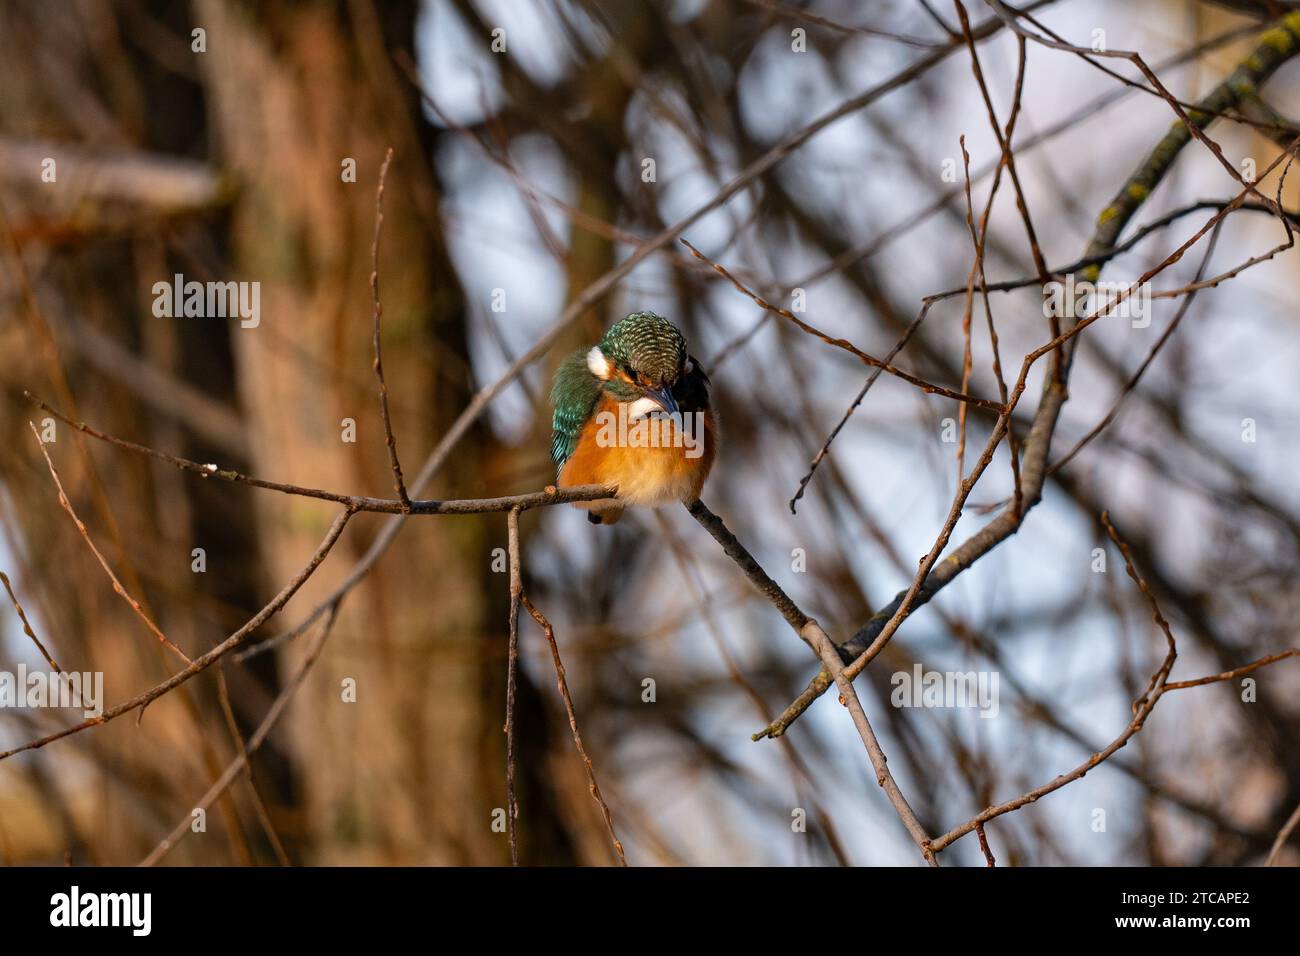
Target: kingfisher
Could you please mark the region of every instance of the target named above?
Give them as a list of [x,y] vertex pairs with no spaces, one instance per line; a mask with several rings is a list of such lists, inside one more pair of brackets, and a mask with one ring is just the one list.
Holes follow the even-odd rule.
[[592,484],[618,485],[617,497],[577,503],[593,524],[614,524],[628,505],[657,506],[677,501],[689,503],[698,499],[716,457],[718,442],[717,424],[710,404],[708,376],[688,350],[685,337],[673,323],[652,312],[634,312],[612,325],[596,346],[576,351],[562,362],[556,373],[551,397],[554,404],[552,454],[557,470],[557,486],[562,488]]

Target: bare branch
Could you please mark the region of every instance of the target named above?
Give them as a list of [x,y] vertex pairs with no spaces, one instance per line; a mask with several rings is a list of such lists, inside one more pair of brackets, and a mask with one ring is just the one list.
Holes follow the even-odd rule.
[[9,578],[4,572],[0,570],[0,579],[9,597],[11,603],[21,622],[24,632],[32,641],[41,655],[55,672],[62,673],[62,670],[46,649],[33,630],[21,605],[14,591]]
[[126,701],[107,709],[100,715],[0,753],[0,761],[19,753],[41,748],[55,741],[105,723],[148,704],[189,680],[244,643],[253,632],[281,609],[315,571],[332,549],[354,512],[348,508],[338,515],[321,543],[303,568],[262,610],[213,649],[193,660],[189,666],[146,691]]
[[[320,654],[332,630],[337,614],[336,606],[328,616],[296,669],[278,695],[261,723],[237,756],[226,768],[194,806],[206,809],[226,791],[242,771],[249,769],[251,756],[257,752],[276,725]],[[169,833],[141,862],[140,866],[153,866],[159,862],[191,831],[192,815],[192,811],[185,813]]]
[[511,862],[514,867],[518,865],[517,823],[518,811],[515,790],[515,711],[518,658],[518,623],[520,600],[522,592],[521,566],[519,549],[518,508],[512,508],[507,514],[509,586],[510,603],[509,610],[509,631],[505,733],[507,737],[507,758],[506,773],[507,795],[507,828]]
[[34,423],[28,423],[36,440],[58,491],[59,503],[72,519],[77,529],[94,556],[109,578],[114,591],[125,601],[159,641],[189,665],[191,659],[163,633],[137,600],[123,586],[91,538],[85,525],[77,515],[66,494],[57,472]]
[[556,672],[558,689],[563,700],[576,749],[583,762],[588,781],[590,793],[599,806],[613,847],[621,865],[628,866],[623,847],[615,832],[612,815],[597,782],[593,764],[584,746],[578,726],[574,705],[567,685],[566,674],[552,626],[542,613],[534,606],[525,593],[520,594],[523,605],[542,629],[549,643]]
[[382,368],[381,327],[382,307],[380,295],[379,270],[379,244],[383,221],[383,199],[386,177],[393,155],[393,149],[389,146],[380,170],[376,196],[376,216],[371,253],[372,267],[370,279],[373,304],[373,368],[378,384],[378,395],[387,451],[394,479],[394,485],[404,513],[410,513],[411,505],[405,485],[399,460],[389,411],[388,392]]

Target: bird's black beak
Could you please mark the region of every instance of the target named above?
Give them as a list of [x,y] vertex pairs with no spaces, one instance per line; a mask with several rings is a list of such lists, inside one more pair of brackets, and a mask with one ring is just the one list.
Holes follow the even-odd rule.
[[679,413],[679,407],[671,391],[671,388],[667,386],[659,388],[650,388],[645,390],[645,395],[657,403],[666,411],[674,414]]

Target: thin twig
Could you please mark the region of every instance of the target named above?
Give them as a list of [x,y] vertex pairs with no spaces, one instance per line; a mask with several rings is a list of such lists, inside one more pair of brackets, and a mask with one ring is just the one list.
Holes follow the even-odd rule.
[[507,829],[511,863],[518,867],[517,823],[518,811],[515,789],[515,762],[516,756],[515,709],[517,685],[518,650],[518,624],[519,608],[522,591],[521,566],[519,550],[518,508],[513,508],[507,513],[509,589],[509,629],[505,731],[507,738],[506,782],[507,788]]
[[346,508],[336,518],[322,541],[306,564],[274,598],[255,615],[220,644],[192,661],[189,666],[137,696],[105,710],[102,714],[0,753],[0,761],[19,753],[41,748],[55,741],[106,723],[134,710],[141,708],[186,682],[244,643],[251,634],[284,606],[315,571],[334,546],[354,512]]
[[[883,371],[883,365],[875,368],[810,462],[809,471],[801,478],[798,488],[788,504],[792,515],[797,513],[796,504],[803,496],[807,487],[821,463],[829,453],[831,445],[852,416]],[[886,365],[907,345],[928,314],[932,306],[932,302],[924,302],[918,314],[883,360]]]
[[[1026,43],[1024,37],[1017,37],[1018,62],[1009,117],[1005,129],[1000,128],[996,112],[980,63],[968,16],[960,0],[953,0],[970,53],[972,69],[986,107],[990,126],[1000,146],[1000,158],[978,228],[974,221],[968,153],[962,137],[962,148],[968,225],[975,251],[972,273],[978,275],[992,355],[992,366],[1002,405],[1007,405],[1008,393],[1002,367],[999,342],[990,300],[985,265],[985,251],[991,214],[1004,167],[1008,171],[1033,261],[1040,280],[1045,283],[1048,279],[1046,264],[1019,177],[1012,144],[1021,110],[1027,62]],[[1015,507],[1018,512],[1024,500],[1020,473],[1018,441],[1013,429],[1008,428],[1006,433],[1013,482]],[[964,445],[966,435],[965,422],[967,409],[963,406],[960,441]],[[960,482],[962,475],[962,457],[959,450],[957,475]],[[1060,361],[1053,370],[1053,378],[1060,378]],[[967,312],[970,312],[972,295],[967,293]]]
[[719,275],[731,282],[734,287],[760,307],[790,321],[802,331],[828,344],[847,352],[869,366],[881,369],[913,385],[926,393],[939,395],[994,411],[1001,411],[1002,407],[999,403],[936,385],[895,367],[888,362],[863,351],[846,339],[831,336],[799,318],[789,310],[774,305],[750,289],[724,267],[708,258],[686,239],[679,239],[697,258],[711,266]]
[[244,773],[258,822],[280,865],[286,867],[293,865],[270,818],[269,812],[260,792],[249,757],[247,746],[239,727],[230,696],[224,661],[218,663],[216,668],[219,704],[231,738],[238,755],[244,758]]
[[191,659],[161,631],[139,602],[123,586],[102,554],[93,542],[85,525],[77,515],[69,500],[53,463],[34,423],[29,421],[29,425],[36,440],[58,491],[59,503],[72,519],[78,531],[109,578],[114,590],[132,609],[159,641],[188,664],[192,663]]
[[100,431],[83,422],[72,419],[28,391],[25,396],[36,405],[72,427],[102,441],[198,475],[290,495],[336,502],[353,511],[399,515],[440,515],[506,512],[516,507],[524,510],[556,504],[588,501],[616,495],[617,488],[610,486],[578,486],[561,489],[551,486],[540,492],[483,499],[413,499],[406,510],[400,500],[346,494],[257,478],[211,463],[205,464],[166,453]]
[[[972,325],[975,286],[982,270],[984,244],[976,229],[970,190],[969,157],[965,144],[965,135],[958,137],[965,172],[964,181],[966,185],[967,221],[974,251],[974,258],[968,276],[961,325],[963,346],[962,351],[960,389],[964,393],[969,387],[973,368]],[[958,433],[955,453],[956,479],[959,486],[963,479],[967,429],[968,407],[964,404],[958,404]],[[994,196],[999,183],[1002,166],[998,166],[991,189],[987,209],[991,210]],[[1006,404],[1005,382],[999,382],[1002,386],[1002,406]],[[958,11],[964,12],[958,3]]]
[[55,672],[62,674],[62,670],[36,635],[14,591],[9,578],[4,572],[0,570],[0,579],[9,597],[11,603],[21,621],[24,633],[30,638],[42,656]]
[[389,146],[380,170],[376,195],[376,215],[371,253],[372,269],[370,280],[373,304],[373,369],[377,379],[379,401],[388,457],[393,474],[395,490],[405,513],[410,513],[411,505],[405,485],[398,455],[390,416],[387,387],[382,368],[381,333],[382,305],[380,295],[379,264],[379,244],[384,216],[383,203],[386,176],[393,156],[393,148]]
[[[332,630],[337,614],[337,605],[329,614],[318,632],[316,639],[308,648],[302,660],[274,701],[263,720],[241,751],[203,795],[194,807],[206,809],[228,789],[242,771],[249,767],[249,758],[258,751],[282,715],[290,700],[301,686],[320,653]],[[165,838],[141,861],[140,866],[153,866],[166,856],[191,830],[192,811],[187,811]]]
[[976,832],[981,850],[985,857],[988,868],[996,867],[996,861],[987,840],[983,823],[976,824]]
[[571,695],[567,685],[566,674],[552,626],[544,615],[536,608],[525,594],[521,593],[522,604],[542,629],[549,643],[556,672],[558,689],[563,700],[576,749],[583,762],[589,785],[589,791],[600,808],[610,840],[621,865],[628,866],[623,847],[615,831],[611,812],[603,797],[596,778],[593,763],[583,744]]
[[1200,678],[1181,681],[1171,681],[1166,684],[1166,690],[1181,690],[1235,679],[1282,660],[1294,657],[1300,656],[1300,648],[1292,648],[1284,651],[1268,655],[1243,666]]
[[1300,822],[1300,805],[1297,806],[1277,835],[1266,861],[1265,865],[1270,867],[1275,865],[1283,847]]
[[909,46],[927,49],[940,48],[944,46],[944,42],[862,26],[845,25],[807,10],[783,6],[770,0],[745,0],[745,2],[769,11],[783,18],[810,23],[844,34],[857,34],[888,39]]

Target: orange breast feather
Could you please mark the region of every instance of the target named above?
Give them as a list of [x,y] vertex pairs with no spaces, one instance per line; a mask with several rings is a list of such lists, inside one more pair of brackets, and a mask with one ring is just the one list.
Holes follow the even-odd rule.
[[[650,419],[642,434],[642,445],[635,444],[636,438],[629,438],[635,423],[622,435],[617,427],[618,403],[603,395],[596,412],[583,428],[573,454],[567,461],[558,478],[559,487],[568,487],[587,484],[613,484],[619,487],[619,501],[625,504],[655,506],[677,501],[689,502],[698,498],[715,459],[717,447],[716,423],[710,409],[703,413],[702,429],[693,419],[687,423],[688,435],[683,436],[673,424],[662,418]],[[643,445],[650,427],[656,430],[658,447]]]

